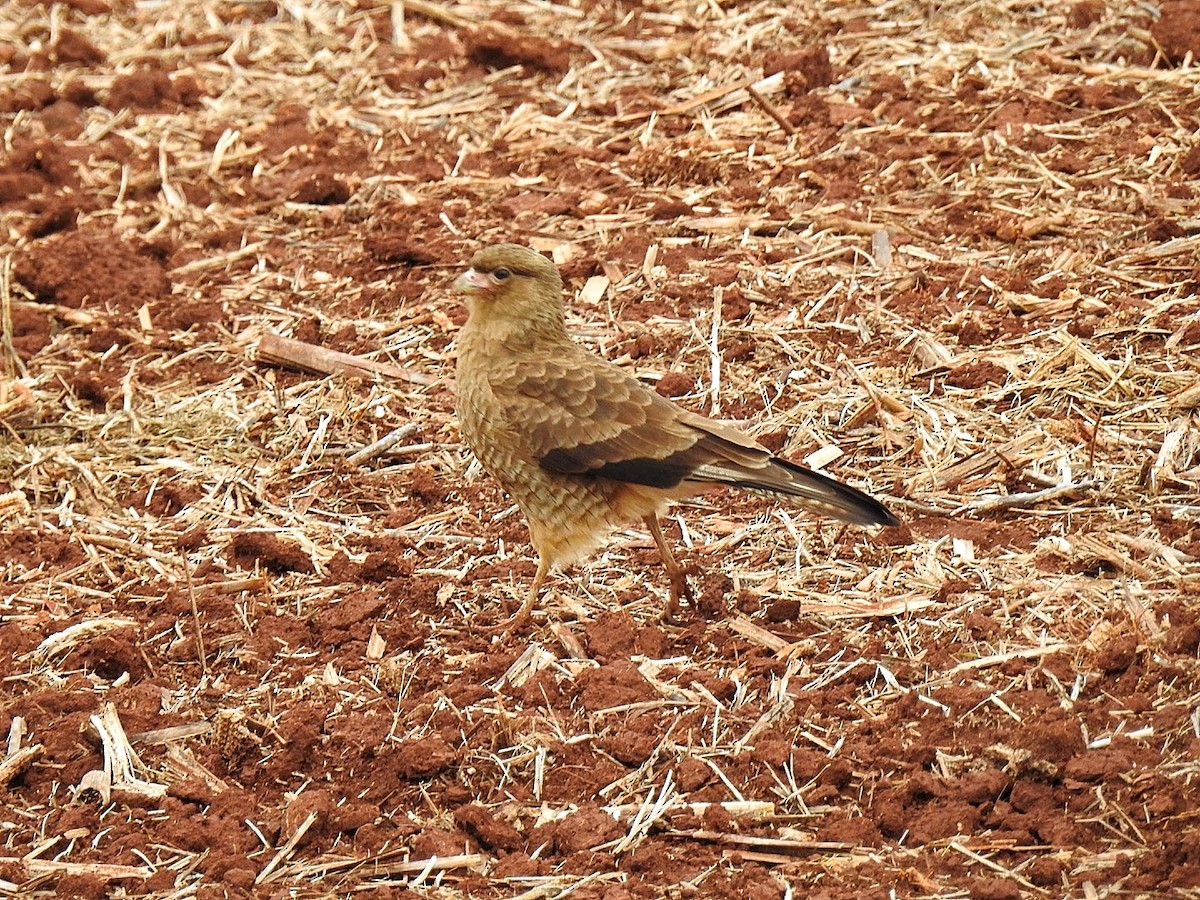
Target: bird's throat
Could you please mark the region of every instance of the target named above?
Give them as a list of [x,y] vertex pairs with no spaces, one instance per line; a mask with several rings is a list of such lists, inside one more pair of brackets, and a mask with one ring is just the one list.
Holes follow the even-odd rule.
[[488,345],[495,349],[524,350],[544,344],[557,344],[570,341],[560,316],[514,316],[473,297],[468,305],[469,317],[460,334],[460,344]]

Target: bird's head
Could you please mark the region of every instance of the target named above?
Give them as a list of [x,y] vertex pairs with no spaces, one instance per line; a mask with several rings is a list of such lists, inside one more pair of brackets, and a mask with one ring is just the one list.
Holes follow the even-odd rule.
[[563,329],[562,280],[554,263],[538,252],[518,244],[499,244],[480,250],[471,258],[468,269],[455,280],[455,288],[465,295],[473,326],[496,331],[498,335],[529,333],[534,334],[548,328],[559,332]]

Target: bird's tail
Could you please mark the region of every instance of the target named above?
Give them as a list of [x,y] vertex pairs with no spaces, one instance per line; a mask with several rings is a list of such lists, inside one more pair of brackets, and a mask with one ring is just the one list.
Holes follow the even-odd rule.
[[767,493],[796,501],[802,507],[851,524],[894,526],[900,524],[899,520],[877,500],[867,494],[820,473],[779,458],[774,458],[763,468],[715,464],[704,467],[693,476],[699,479],[715,481],[748,490]]

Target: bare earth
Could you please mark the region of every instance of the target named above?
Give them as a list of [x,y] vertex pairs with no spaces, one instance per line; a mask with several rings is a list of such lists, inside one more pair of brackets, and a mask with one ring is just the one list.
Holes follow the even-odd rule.
[[[0,895],[106,897],[835,898],[1200,897],[1200,71],[1200,2],[683,2],[191,2],[0,3],[0,255]],[[877,533],[806,519],[762,498],[716,494],[668,522],[701,596],[691,625],[662,625],[666,586],[649,537],[630,529],[590,562],[553,579],[531,629],[503,639],[482,632],[513,613],[535,569],[521,517],[460,446],[453,412],[453,338],[465,315],[447,285],[471,251],[496,240],[520,240],[555,256],[568,282],[571,329],[585,342],[691,408],[740,422],[774,448],[881,496],[906,524]],[[269,332],[399,366],[404,378],[321,377],[271,365],[256,349]],[[350,456],[399,428],[391,449]]]

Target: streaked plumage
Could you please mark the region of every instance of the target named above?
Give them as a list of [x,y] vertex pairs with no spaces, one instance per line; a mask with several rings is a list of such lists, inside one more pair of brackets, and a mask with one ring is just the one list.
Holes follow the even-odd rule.
[[676,612],[680,595],[689,596],[683,572],[673,558],[658,525],[658,516],[670,502],[724,485],[773,494],[803,508],[859,525],[895,525],[899,522],[878,501],[831,478],[779,458],[735,428],[681,408],[619,368],[575,343],[564,330],[561,276],[549,259],[521,245],[501,244],[477,252],[455,286],[468,295],[469,317],[458,338],[457,411],[463,438],[482,464],[517,502],[528,521],[532,543],[539,556],[538,573],[515,623],[524,622],[551,567],[568,565],[601,544],[613,528],[642,518],[656,540],[672,583],[668,616]]

